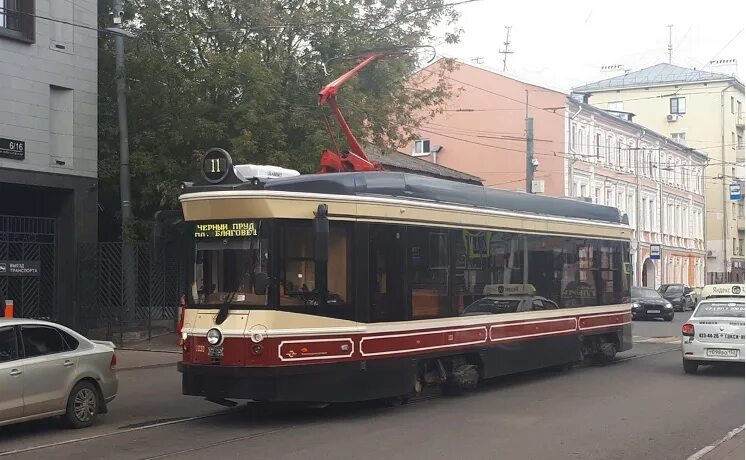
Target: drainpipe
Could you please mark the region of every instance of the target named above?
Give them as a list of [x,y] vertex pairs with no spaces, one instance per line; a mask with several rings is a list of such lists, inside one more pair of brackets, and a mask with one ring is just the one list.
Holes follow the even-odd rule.
[[[570,160],[569,169],[569,184],[568,188],[569,192],[569,197],[574,197],[574,190],[573,181],[574,173],[575,153],[574,151]],[[580,104],[576,113],[571,116],[568,125],[568,139],[572,139],[572,121],[579,115],[582,110],[582,106]],[[575,139],[577,145],[577,139]]]
[[[662,170],[663,170],[662,163],[661,147],[659,143],[658,152],[658,174],[659,178],[658,182],[659,194],[659,229],[661,248],[661,285],[666,282],[664,277],[665,273],[663,251],[663,220],[664,216],[663,211],[663,193]],[[664,140],[664,146],[668,144],[667,140]],[[674,174],[674,180],[675,178],[675,172]]]
[[641,164],[639,156],[641,139],[645,136],[646,130],[643,128],[636,141],[635,156],[635,167],[636,189],[636,203],[635,207],[636,221],[635,223],[636,227],[636,238],[637,242],[636,259],[636,264],[635,277],[638,286],[642,285],[641,247],[640,228],[640,204],[641,200],[640,195],[640,176],[639,178]]
[[726,200],[725,190],[727,190],[725,170],[725,92],[733,86],[733,83],[731,83],[721,91],[721,165],[722,187],[720,191],[722,199],[723,207],[723,272],[725,277],[724,282],[727,282],[728,273],[727,268],[727,228],[728,224],[727,211],[728,200]]

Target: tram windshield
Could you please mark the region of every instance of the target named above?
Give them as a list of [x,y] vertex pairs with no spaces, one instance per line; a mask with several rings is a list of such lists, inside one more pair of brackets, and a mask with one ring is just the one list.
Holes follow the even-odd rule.
[[194,304],[219,306],[229,299],[232,304],[264,306],[267,302],[266,288],[260,286],[268,271],[269,243],[261,222],[239,222],[197,225],[195,231],[195,261],[191,293]]

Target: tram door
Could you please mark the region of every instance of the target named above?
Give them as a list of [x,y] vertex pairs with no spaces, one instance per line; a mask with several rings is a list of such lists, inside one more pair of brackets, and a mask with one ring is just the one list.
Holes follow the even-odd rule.
[[370,318],[371,322],[401,321],[406,319],[408,314],[407,301],[405,297],[404,283],[406,278],[406,255],[404,239],[404,227],[396,225],[374,225],[370,226],[370,268],[371,310]]

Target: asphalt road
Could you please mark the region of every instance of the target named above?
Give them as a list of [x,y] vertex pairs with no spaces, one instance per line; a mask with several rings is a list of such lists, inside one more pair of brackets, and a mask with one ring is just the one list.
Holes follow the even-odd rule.
[[[234,457],[257,459],[553,459],[683,459],[744,423],[744,366],[720,368],[705,367],[695,376],[684,375],[676,343],[640,343],[613,364],[601,367],[578,367],[568,372],[538,372],[494,380],[481,386],[478,391],[459,397],[434,397],[391,408],[357,405],[334,406],[323,409],[284,408],[260,413],[246,408],[224,409],[198,399],[181,396],[178,375],[173,367],[121,372],[121,395],[94,428],[76,431],[60,429],[53,420],[0,428],[0,451],[15,459],[88,458],[127,459]],[[641,339],[674,336],[688,316],[688,312],[674,323],[635,322],[632,333]],[[650,328],[653,334],[641,335]]]

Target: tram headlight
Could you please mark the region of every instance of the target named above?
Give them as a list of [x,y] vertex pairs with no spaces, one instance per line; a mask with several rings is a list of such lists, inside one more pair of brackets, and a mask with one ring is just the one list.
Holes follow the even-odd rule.
[[259,343],[263,341],[265,337],[263,333],[261,332],[253,332],[250,337],[253,343]]
[[210,345],[218,345],[222,342],[223,336],[222,338],[222,333],[216,328],[211,328],[207,333],[207,340]]

